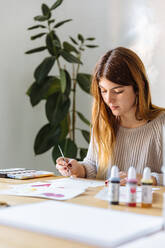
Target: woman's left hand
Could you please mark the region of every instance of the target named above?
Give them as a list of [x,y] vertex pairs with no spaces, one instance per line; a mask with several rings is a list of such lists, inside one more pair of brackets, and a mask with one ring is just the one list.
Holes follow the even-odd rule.
[[[120,184],[121,186],[125,186],[127,182],[127,176],[128,176],[127,172],[121,171],[119,173],[120,180]],[[141,185],[142,174],[141,176],[141,174],[137,174],[136,177],[138,186],[139,185]]]
[[127,181],[127,172],[121,171],[119,173],[120,180],[120,184],[121,186],[125,186]]

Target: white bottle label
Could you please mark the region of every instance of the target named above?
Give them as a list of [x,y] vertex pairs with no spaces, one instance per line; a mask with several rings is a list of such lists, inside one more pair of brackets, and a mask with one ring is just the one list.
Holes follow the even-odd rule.
[[120,184],[118,183],[111,183],[110,181],[108,191],[110,202],[119,202],[119,188]]
[[127,196],[126,199],[127,203],[136,203],[136,184],[132,184],[131,183],[127,184],[126,188],[127,192]]
[[142,185],[142,203],[151,204],[152,202],[152,185]]

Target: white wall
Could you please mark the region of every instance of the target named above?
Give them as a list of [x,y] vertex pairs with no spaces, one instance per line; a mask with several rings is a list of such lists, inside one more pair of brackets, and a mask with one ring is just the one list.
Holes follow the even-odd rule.
[[[30,41],[29,37],[33,32],[26,31],[28,27],[34,24],[33,17],[40,13],[40,5],[44,2],[51,6],[55,1],[49,0],[45,1],[23,0],[6,0],[1,3],[1,13],[0,17],[1,25],[0,52],[0,113],[1,117],[0,128],[0,168],[16,167],[39,168],[54,171],[54,166],[51,157],[51,151],[35,157],[33,151],[33,146],[34,138],[39,129],[47,122],[45,117],[44,108],[44,103],[32,108],[29,102],[29,98],[25,95],[27,89],[33,81],[33,72],[35,68],[41,61],[47,53],[40,53],[33,55],[24,55],[25,51],[39,45],[41,41]],[[58,21],[72,17],[73,21],[59,28],[59,37],[66,39],[70,35],[74,36],[78,33],[82,33],[85,36],[92,36],[96,37],[96,42],[100,47],[97,49],[89,49],[83,57],[84,65],[81,72],[87,72],[91,73],[99,57],[108,50],[116,46],[121,45],[133,48],[140,55],[148,69],[154,103],[165,107],[164,89],[164,57],[165,53],[164,40],[165,40],[164,29],[165,19],[163,11],[165,6],[164,2],[160,0],[156,1],[130,0],[82,0],[64,0],[63,5],[57,9],[56,13]],[[89,119],[90,111],[91,104],[90,97],[86,95],[85,101],[83,92],[79,90],[78,95],[79,102],[77,103],[78,109],[86,114]],[[78,134],[77,139],[81,141],[82,145],[87,145]]]

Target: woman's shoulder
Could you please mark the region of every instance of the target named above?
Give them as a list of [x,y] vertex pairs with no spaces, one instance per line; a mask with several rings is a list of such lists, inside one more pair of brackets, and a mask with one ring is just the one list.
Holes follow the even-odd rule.
[[118,131],[121,135],[122,133],[126,134],[130,133],[134,133],[138,135],[139,135],[139,131],[140,133],[144,131],[146,134],[146,131],[149,132],[154,129],[155,130],[161,130],[163,125],[164,127],[165,125],[165,111],[161,111],[155,118],[149,121],[145,124],[139,127],[133,128],[127,128],[120,126],[119,131]]
[[158,116],[153,119],[153,120],[149,122],[151,126],[152,124],[154,127],[154,125],[158,126],[156,125],[163,126],[165,125],[165,111],[161,111]]
[[165,121],[165,111],[161,111],[158,116],[154,119],[153,118],[153,122],[154,120],[159,121]]

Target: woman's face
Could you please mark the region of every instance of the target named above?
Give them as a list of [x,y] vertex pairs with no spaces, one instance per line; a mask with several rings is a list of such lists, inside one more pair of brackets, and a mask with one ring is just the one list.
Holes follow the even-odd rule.
[[122,117],[131,115],[129,114],[134,114],[135,116],[136,106],[135,102],[136,100],[136,95],[134,91],[132,86],[125,86],[114,83],[104,78],[101,78],[99,84],[99,86],[101,93],[103,99],[106,104],[111,110],[114,116],[118,116]]

